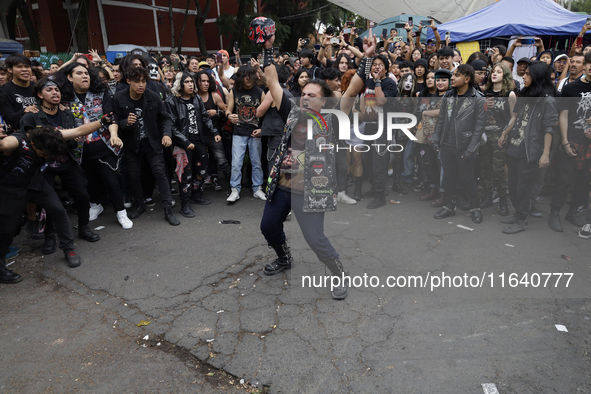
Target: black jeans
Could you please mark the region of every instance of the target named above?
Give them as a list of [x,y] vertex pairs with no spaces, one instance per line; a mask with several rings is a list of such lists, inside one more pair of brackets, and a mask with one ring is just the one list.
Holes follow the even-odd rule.
[[188,162],[186,166],[184,167],[182,176],[179,180],[180,184],[180,197],[181,201],[189,201],[192,191],[201,188],[203,180],[197,180],[197,175],[204,177],[207,171],[209,158],[208,157],[206,146],[200,142],[192,142],[196,147],[192,150],[186,150]]
[[507,156],[508,176],[508,184],[511,201],[516,211],[515,216],[521,220],[525,220],[529,213],[530,201],[536,197],[536,186],[539,182],[539,174],[540,172],[538,160],[528,163],[526,158],[519,158]]
[[455,208],[455,203],[454,199],[459,185],[466,190],[466,196],[470,203],[470,208],[474,209],[479,207],[476,182],[474,176],[474,169],[476,153],[472,154],[470,158],[462,159],[463,152],[452,146],[442,145],[440,151],[442,164],[444,172],[443,175],[443,185],[445,192],[444,206],[451,208]]
[[131,192],[134,198],[134,205],[142,205],[144,201],[141,179],[141,171],[142,163],[145,159],[150,167],[155,178],[162,200],[163,208],[172,208],[172,199],[169,182],[166,173],[166,168],[163,153],[157,153],[153,150],[148,153],[135,152],[129,149],[125,152],[125,157]]
[[113,168],[105,159],[98,158],[94,159],[83,159],[82,163],[82,167],[88,180],[88,190],[90,197],[90,201],[94,203],[100,203],[102,194],[105,190],[108,194],[110,202],[116,212],[124,210],[124,195],[119,180],[119,175],[116,168]]
[[587,165],[583,170],[577,170],[576,165],[576,157],[569,157],[560,147],[555,156],[555,188],[550,206],[552,211],[559,211],[566,201],[568,192],[573,188],[570,203],[570,210],[576,210],[578,207],[586,204],[589,191],[589,187],[591,179],[591,174]]
[[[378,193],[385,193],[386,189],[388,166],[390,158],[390,154],[387,150],[386,147],[388,143],[385,131],[378,139],[371,142],[370,140],[369,144],[371,148],[372,164],[373,181],[372,185],[374,190]],[[378,124],[366,123],[365,135],[372,135],[376,133],[378,129]],[[374,144],[380,144],[383,146],[371,146]]]
[[210,156],[214,159],[215,163],[215,167],[210,168],[210,174],[214,176],[218,176],[218,166],[220,170],[221,169],[227,182],[229,182],[231,177],[231,168],[225,154],[224,146],[222,141],[216,143],[213,135],[205,135],[205,134],[201,136],[202,142],[207,148]]
[[281,143],[282,136],[278,135],[268,135],[267,150],[267,156],[268,170],[267,174],[269,174],[272,168],[275,163],[276,158],[279,152],[279,147]]
[[[59,168],[48,168],[43,173],[44,177],[50,186],[53,187],[55,183],[55,177],[59,175],[63,188],[74,201],[78,216],[78,223],[80,227],[89,224],[89,218],[90,198],[87,189],[88,183],[81,167],[72,159],[68,158],[67,164]],[[52,234],[54,229],[53,219],[48,212],[47,217],[46,234]]]
[[346,191],[347,187],[348,162],[347,153],[347,149],[351,147],[339,141],[338,144],[340,149],[335,152],[337,181],[337,192]]
[[13,194],[2,191],[0,191],[0,255],[4,256],[8,253],[14,237],[18,230],[21,223],[21,216],[26,206],[27,202],[31,202],[45,209],[47,215],[52,217],[60,243],[59,248],[67,252],[74,249],[74,239],[69,220],[66,210],[54,190],[47,182],[43,182],[42,190],[27,190],[25,196],[17,196]]
[[303,212],[303,195],[293,194],[277,188],[274,193],[271,202],[267,201],[265,207],[260,226],[261,231],[268,243],[278,245],[285,243],[286,239],[283,223],[292,209],[305,239],[320,261],[327,259],[334,258],[339,258],[338,254],[324,233],[324,212],[315,213]]

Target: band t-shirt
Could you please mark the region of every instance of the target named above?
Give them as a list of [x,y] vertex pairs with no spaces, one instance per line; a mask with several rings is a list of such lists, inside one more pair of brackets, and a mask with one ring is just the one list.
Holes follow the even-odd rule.
[[256,86],[251,87],[253,88],[240,90],[240,91],[233,87],[234,105],[234,113],[238,114],[238,123],[234,125],[233,134],[237,136],[243,136],[250,137],[253,131],[260,127],[260,123],[259,119],[256,115],[256,109],[260,106],[263,90]]
[[192,98],[188,100],[180,98],[187,107],[187,114],[189,122],[188,135],[189,139],[192,140],[196,138],[199,133],[199,130],[197,124],[194,102]]
[[135,100],[131,99],[134,105],[134,110],[136,117],[137,115],[136,123],[138,128],[140,132],[140,139],[142,140],[147,139],[147,135],[144,123],[143,112],[144,101],[143,96],[138,100]]
[[[531,113],[531,107],[530,102],[526,102],[520,106],[522,113],[518,118],[511,132],[509,133],[508,142],[507,154],[512,157],[519,158],[527,158],[527,154],[525,144],[525,128],[530,121]],[[518,107],[520,103],[518,103],[514,111],[519,114],[519,110]]]
[[585,130],[591,127],[586,121],[591,115],[591,83],[581,81],[580,79],[566,85],[561,92],[561,98],[557,100],[559,103],[558,111],[568,110],[568,141],[574,143],[587,143],[590,141],[584,134]]

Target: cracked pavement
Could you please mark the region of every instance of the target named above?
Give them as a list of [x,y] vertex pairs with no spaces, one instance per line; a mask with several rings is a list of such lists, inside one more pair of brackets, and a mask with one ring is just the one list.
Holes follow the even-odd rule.
[[[121,230],[110,207],[90,227],[106,226],[98,232],[102,241],[92,244],[77,241],[77,249],[84,261],[81,268],[67,269],[60,251],[37,262],[36,271],[84,297],[93,297],[100,305],[133,325],[144,319],[152,322],[141,331],[162,337],[202,361],[256,387],[268,387],[269,393],[426,393],[482,393],[482,383],[494,383],[500,393],[553,392],[591,392],[591,345],[590,256],[591,242],[578,238],[574,228],[565,225],[565,233],[555,233],[546,226],[548,206],[542,203],[543,219],[531,218],[526,232],[512,236],[501,234],[500,217],[493,208],[483,209],[484,223],[476,226],[462,210],[454,217],[439,221],[432,218],[435,209],[418,200],[418,192],[395,197],[401,204],[391,204],[376,210],[366,210],[367,198],[355,207],[340,204],[337,211],[325,215],[325,232],[341,256],[345,268],[352,275],[378,276],[383,282],[388,275],[481,275],[493,273],[496,286],[479,288],[464,287],[448,289],[368,287],[351,288],[345,301],[333,301],[327,288],[302,288],[302,275],[324,275],[324,269],[306,245],[295,219],[286,222],[286,232],[294,259],[293,269],[271,277],[262,274],[263,265],[275,258],[258,230],[264,203],[245,194],[235,205],[226,205],[223,193],[206,191],[213,204],[206,207],[194,205],[197,216],[174,228],[165,223],[159,204],[134,222],[133,230]],[[500,288],[500,273],[568,272],[574,274],[570,289],[560,288]],[[41,243],[19,237],[17,243],[40,253]],[[242,221],[238,226],[218,223],[225,218]],[[555,324],[565,324],[569,333],[557,331]],[[455,226],[460,224],[475,229],[471,232]],[[19,272],[18,260],[12,268]]]

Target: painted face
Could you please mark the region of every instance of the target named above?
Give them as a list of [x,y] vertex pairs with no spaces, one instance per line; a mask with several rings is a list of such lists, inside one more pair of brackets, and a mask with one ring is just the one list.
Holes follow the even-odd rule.
[[148,75],[150,79],[155,80],[159,80],[160,75],[158,71],[158,66],[155,64],[152,63],[148,64]]
[[298,83],[300,87],[304,86],[309,80],[309,76],[308,76],[307,72],[302,72],[299,77],[298,79]]
[[61,92],[57,86],[48,86],[40,90],[42,91],[38,93],[38,97],[48,106],[54,107],[58,105],[61,101]]
[[493,83],[497,83],[502,81],[503,77],[503,73],[504,75],[502,68],[498,66],[495,66],[491,75],[491,80]]
[[409,76],[404,80],[403,90],[407,91],[411,91],[413,86],[413,80],[411,76]]
[[74,89],[78,92],[85,92],[89,90],[90,84],[90,78],[89,73],[87,68],[83,66],[78,66],[73,69],[71,74],[68,75],[68,79],[73,85]]

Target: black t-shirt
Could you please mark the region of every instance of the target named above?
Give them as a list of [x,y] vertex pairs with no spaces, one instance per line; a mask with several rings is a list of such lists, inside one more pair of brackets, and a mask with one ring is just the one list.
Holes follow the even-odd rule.
[[251,136],[252,132],[260,127],[260,121],[256,114],[256,109],[261,105],[263,90],[254,85],[252,88],[239,91],[233,87],[234,105],[234,113],[238,114],[238,123],[234,125],[233,134],[239,136]]
[[147,139],[147,135],[144,123],[143,111],[144,103],[144,98],[142,94],[142,96],[139,100],[135,100],[131,99],[134,105],[134,111],[136,116],[137,116],[136,122],[138,129],[139,127],[140,135],[140,140]]
[[559,103],[558,111],[568,110],[568,141],[575,143],[586,143],[590,140],[584,136],[584,132],[589,126],[585,120],[591,116],[591,83],[581,81],[580,79],[566,85],[562,90],[561,97],[557,100]]
[[486,113],[487,119],[485,130],[486,133],[496,133],[494,134],[502,133],[510,121],[511,116],[509,104],[507,96],[501,97],[500,92],[496,92],[492,90],[485,90],[486,96],[491,95],[494,97],[494,104],[492,107],[487,104],[487,109]]
[[416,90],[417,92],[421,92],[422,90],[426,88],[426,83],[424,82],[417,82],[416,85]]
[[47,118],[48,121],[51,126],[57,129],[59,129],[63,128],[62,126],[61,111],[57,111],[56,113],[52,115],[50,114],[46,114]]
[[45,160],[36,154],[34,150],[18,136],[20,145],[14,153],[10,156],[5,156],[0,154],[0,192],[7,192],[19,195],[23,195],[27,189],[36,190],[41,190],[44,181],[41,175],[41,169],[45,163]]
[[9,80],[2,88],[3,93],[0,102],[0,114],[11,128],[13,132],[19,129],[19,124],[20,120],[24,114],[24,109],[29,106],[37,104],[33,92],[33,88],[34,84],[30,82],[29,87],[25,88],[19,86],[10,81]]
[[518,114],[518,119],[515,123],[508,137],[508,143],[507,154],[512,157],[519,158],[527,158],[527,154],[525,146],[524,135],[526,125],[530,121],[531,111],[531,99],[522,103],[518,102],[513,110]]
[[197,124],[194,101],[193,98],[187,100],[181,98],[182,101],[187,108],[187,114],[189,123],[188,136],[190,140],[196,138],[199,133],[199,130]]

